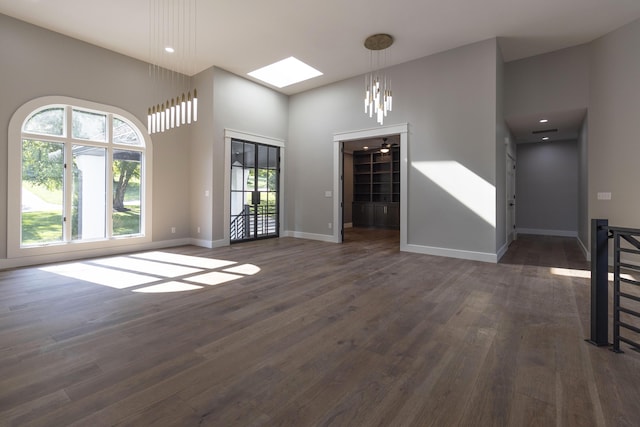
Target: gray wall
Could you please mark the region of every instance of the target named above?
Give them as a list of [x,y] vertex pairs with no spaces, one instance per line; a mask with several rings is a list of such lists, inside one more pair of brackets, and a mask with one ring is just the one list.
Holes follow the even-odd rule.
[[531,115],[541,113],[582,109],[587,108],[589,101],[589,62],[590,46],[585,44],[549,53],[506,63],[505,68],[505,113],[506,117]]
[[[224,193],[224,130],[229,129],[287,141],[289,97],[219,68],[214,68],[213,77],[214,104],[213,109],[213,129],[207,141],[208,146],[204,146],[193,155],[195,162],[201,163],[201,169],[210,171],[205,180],[212,179],[207,184],[213,189],[212,194],[212,241],[221,240],[224,236],[224,211],[223,207]],[[289,165],[285,162],[281,182],[291,179],[288,171]],[[197,221],[205,222],[209,219],[196,217]],[[281,197],[287,198],[287,193],[281,193]],[[284,151],[288,151],[288,142]]]
[[[189,171],[190,185],[188,190],[190,197],[190,207],[188,211],[190,222],[190,234],[192,238],[208,242],[213,241],[213,225],[216,212],[213,206],[220,207],[223,200],[218,201],[212,196],[214,188],[221,188],[221,183],[214,181],[214,173],[220,172],[223,150],[214,154],[214,102],[215,97],[214,84],[214,68],[210,68],[194,76],[194,86],[198,88],[199,100],[199,121],[191,130],[192,138],[190,146]],[[217,163],[217,169],[213,167],[213,162]]]
[[517,197],[516,226],[520,233],[524,230],[540,234],[570,234],[577,235],[579,175],[578,168],[578,143],[574,141],[555,141],[551,142],[517,144],[517,153],[516,192]]
[[[577,46],[511,62],[505,64],[505,116],[509,118],[518,117],[537,116],[542,113],[582,110],[591,107],[589,98],[591,43]],[[534,204],[523,203],[522,194],[517,193],[518,200],[516,205],[517,227],[541,230],[555,230],[581,234],[588,229],[586,197],[588,181],[586,160],[587,154],[586,142],[589,137],[584,128],[577,144],[578,172],[578,184],[575,191],[577,198],[572,209],[576,211],[576,219],[572,226],[568,221],[558,219],[558,215],[563,216],[569,213],[552,212],[549,219],[534,219],[540,212],[540,208]],[[518,155],[517,162],[517,190],[521,185],[523,180],[530,186],[537,182],[538,177],[526,175],[528,169],[535,171],[535,168],[522,167],[522,160]],[[543,194],[546,188],[529,188],[529,193]],[[581,237],[581,241],[588,247],[588,235]],[[526,144],[530,150],[538,144]],[[527,212],[527,206],[532,206],[533,212]]]
[[506,250],[505,244],[507,239],[506,224],[506,157],[508,149],[509,134],[504,120],[505,116],[504,105],[504,64],[499,47],[496,45],[496,92],[495,99],[496,111],[495,118],[496,122],[495,141],[496,192],[496,252],[501,249]]
[[[0,259],[6,258],[7,164],[7,130],[10,118],[19,107],[31,99],[51,95],[65,96],[84,99],[121,108],[135,115],[142,123],[146,123],[147,107],[176,95],[176,88],[169,83],[155,82],[150,79],[147,64],[22,22],[0,14],[0,56],[2,60],[0,91],[2,98],[0,105],[0,199]],[[184,213],[189,207],[189,168],[189,150],[190,128],[185,127],[153,136],[153,240],[161,241],[189,236],[189,216]],[[176,227],[176,234],[171,234],[170,227]]]
[[583,124],[581,128],[577,144],[578,150],[578,237],[582,246],[584,251],[589,251],[589,235],[590,231],[588,205],[588,119],[588,115],[584,120]]
[[[640,228],[640,199],[638,191],[638,161],[640,157],[640,82],[640,56],[637,51],[640,44],[640,19],[619,29],[600,39],[593,42],[591,62],[590,97],[590,106],[588,120],[588,142],[589,218],[608,218],[611,225]],[[612,199],[608,201],[597,199],[597,192],[612,192]]]
[[[409,123],[408,160],[408,244],[496,254],[496,229],[424,175],[417,167],[417,162],[434,162],[455,161],[494,187],[498,183],[497,194],[504,193],[503,181],[496,183],[496,89],[496,40],[492,39],[393,67],[386,71],[393,82],[394,109],[384,124]],[[362,76],[292,96],[290,100],[289,133],[290,147],[287,151],[287,163],[293,176],[286,182],[288,230],[330,235],[327,223],[332,221],[332,200],[323,197],[324,191],[332,188],[333,177],[332,158],[333,146],[332,137],[335,132],[357,130],[377,127],[376,123],[362,112]],[[485,201],[495,208],[496,198]],[[503,223],[495,226],[505,229]]]

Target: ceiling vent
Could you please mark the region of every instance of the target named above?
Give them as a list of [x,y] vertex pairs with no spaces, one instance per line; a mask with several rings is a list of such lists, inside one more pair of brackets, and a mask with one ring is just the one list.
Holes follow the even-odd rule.
[[556,132],[558,132],[558,129],[556,128],[552,128],[554,129],[548,129],[532,131],[532,134],[551,133]]

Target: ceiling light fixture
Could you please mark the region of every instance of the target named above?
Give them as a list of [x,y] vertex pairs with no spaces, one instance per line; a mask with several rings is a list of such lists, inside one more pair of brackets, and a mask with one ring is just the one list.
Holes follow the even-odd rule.
[[541,119],[540,118],[539,123],[546,123],[550,120],[546,119]]
[[545,141],[549,140],[549,137],[543,137],[542,140]]
[[196,89],[191,90],[189,76],[195,73],[197,0],[149,0],[149,74],[155,83],[164,82],[176,87],[177,95],[173,98],[165,100],[148,108],[147,129],[150,134],[160,132],[196,122],[198,118],[198,99]]
[[389,153],[391,145],[387,143],[387,138],[383,138],[383,143],[381,144],[380,153],[385,154]]
[[384,51],[392,45],[394,41],[393,37],[388,34],[375,34],[367,38],[364,43],[365,48],[370,51],[370,68],[371,72],[365,76],[365,93],[364,104],[365,114],[369,114],[372,119],[376,114],[376,120],[381,126],[388,112],[392,110],[392,94],[390,82],[386,75],[380,73],[380,69],[386,67],[386,54]]

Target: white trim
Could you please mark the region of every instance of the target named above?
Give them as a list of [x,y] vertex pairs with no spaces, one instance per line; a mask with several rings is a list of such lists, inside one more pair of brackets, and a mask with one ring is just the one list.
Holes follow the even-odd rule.
[[[340,204],[343,198],[342,193],[342,186],[340,181],[341,165],[342,158],[340,148],[341,142],[371,138],[377,138],[386,136],[400,134],[400,151],[401,155],[400,168],[400,251],[409,251],[407,243],[407,228],[408,224],[407,220],[408,194],[408,123],[401,123],[401,124],[381,126],[374,128],[352,131],[336,132],[333,137],[334,147],[333,165],[334,173],[333,192],[334,196],[333,205],[333,223],[338,225],[342,224],[343,219]],[[334,229],[333,240],[338,243],[341,242],[340,231],[341,227],[335,225]]]
[[448,257],[469,260],[493,263],[497,263],[498,259],[497,254],[489,253],[460,250],[445,248],[434,247],[411,244],[407,244],[405,251],[410,252],[438,256]]
[[236,139],[256,143],[279,147],[280,149],[280,163],[278,196],[279,202],[279,230],[283,230],[284,196],[283,187],[285,172],[285,149],[286,141],[281,139],[230,129],[224,129],[224,141],[225,171],[223,184],[224,188],[224,197],[223,240],[218,240],[215,247],[226,246],[230,245],[231,205],[231,182],[230,178],[231,172],[231,140]]
[[[90,254],[114,248],[130,250],[138,245],[152,243],[152,161],[153,157],[152,142],[145,126],[135,115],[118,107],[65,96],[45,96],[30,100],[18,108],[11,117],[8,128],[7,207],[7,258],[14,258],[19,264],[22,257],[30,258],[26,265],[30,265],[33,259],[40,258],[55,259],[59,255],[66,259],[65,254],[69,253],[76,257],[85,257]],[[21,180],[21,161],[14,161],[21,158],[21,144],[15,143],[21,140],[24,121],[33,113],[49,105],[58,105],[62,107],[75,107],[120,116],[136,128],[144,143],[142,171],[145,179],[141,194],[144,200],[142,223],[143,236],[115,237],[92,241],[67,241],[56,244],[28,247],[20,247],[21,203],[21,190],[18,184]],[[65,138],[58,138],[62,143],[69,144],[71,130],[68,122]],[[118,145],[105,142],[102,146],[121,147]],[[87,145],[95,145],[90,141],[86,141]],[[68,119],[65,108],[65,121]],[[121,149],[127,149],[124,144]],[[112,130],[106,129],[109,134]]]
[[404,133],[408,131],[408,123],[401,123],[401,124],[378,126],[380,127],[359,130],[338,132],[334,133],[333,141],[338,142],[350,140],[365,139]]
[[578,235],[576,238],[581,249],[587,261],[590,261],[590,252],[579,237]]
[[312,240],[325,242],[332,243],[339,243],[335,239],[335,235],[329,235],[310,233],[294,231],[287,231],[280,234],[284,237],[291,237],[295,238]]
[[536,229],[522,228],[518,228],[516,233],[520,234],[539,235],[546,236],[569,237],[573,237],[577,238],[578,236],[577,231],[563,230],[556,230]]
[[195,246],[211,249],[227,246],[230,244],[226,240],[222,239],[213,241],[213,240],[196,239],[190,238],[188,244]]
[[238,139],[250,142],[258,143],[268,145],[275,146],[283,148],[285,147],[285,140],[277,138],[255,134],[253,133],[240,131],[229,129],[225,129],[225,138],[234,139]]
[[510,241],[508,240],[498,251],[496,255],[496,262],[497,262],[505,255],[508,250],[509,246],[512,241]]
[[119,255],[124,255],[143,251],[154,250],[187,245],[191,244],[190,238],[182,238],[181,239],[167,240],[163,241],[134,244],[128,245],[123,251],[123,247],[112,247],[88,250],[49,254],[37,255],[26,257],[10,259],[0,259],[0,270],[53,263],[66,262],[92,258]]

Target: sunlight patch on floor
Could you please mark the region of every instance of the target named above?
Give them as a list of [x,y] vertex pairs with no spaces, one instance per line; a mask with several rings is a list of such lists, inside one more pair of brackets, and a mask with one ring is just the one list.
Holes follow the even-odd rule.
[[174,281],[168,282],[159,284],[133,290],[133,292],[142,293],[164,293],[181,292],[194,290],[203,288],[201,286]]
[[195,276],[189,277],[187,281],[206,285],[213,286],[217,285],[242,278],[240,275],[220,272],[211,272]]
[[175,277],[202,272],[202,269],[179,265],[133,258],[124,256],[96,260],[92,262],[100,265],[122,269],[130,270],[142,273],[165,277]]
[[254,265],[250,264],[245,264],[225,269],[223,271],[230,273],[235,273],[245,275],[253,275],[257,274],[260,270],[260,268]]
[[[166,293],[191,291],[203,289],[201,285],[212,286],[223,284],[257,274],[262,270],[258,266],[251,264],[239,264],[235,261],[224,260],[176,254],[158,251],[123,256],[119,256],[65,264],[42,267],[40,270],[116,289],[125,289],[139,293]],[[222,271],[212,271],[210,270],[225,269]]]
[[155,251],[157,252],[149,252],[131,255],[132,257],[181,265],[209,269],[214,269],[236,264],[238,262],[206,258],[177,254]]
[[[552,267],[550,270],[551,274],[568,277],[583,278],[591,279],[591,271],[587,270],[569,269]],[[622,279],[623,278],[630,280],[636,280],[634,276],[630,274],[624,273],[620,275]],[[614,275],[611,271],[608,275],[608,281],[612,282],[614,279]]]
[[150,283],[158,280],[158,278],[150,276],[103,267],[96,266],[81,262],[77,263],[50,266],[40,268],[41,270],[71,278],[117,289],[124,289]]

